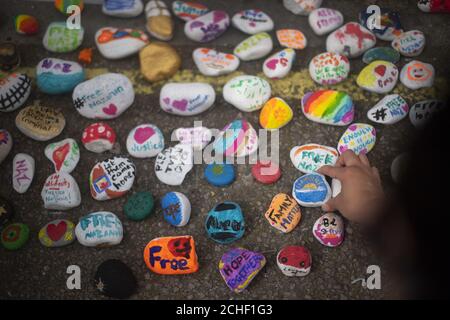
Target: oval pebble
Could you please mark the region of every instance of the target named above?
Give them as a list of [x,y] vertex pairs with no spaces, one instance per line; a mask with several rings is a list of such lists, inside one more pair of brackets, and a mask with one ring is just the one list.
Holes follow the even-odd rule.
[[191,213],[191,205],[189,199],[183,194],[179,192],[170,192],[165,194],[161,201],[161,205],[163,213],[164,220],[173,226],[182,227],[186,225],[189,221]]
[[198,42],[202,42],[202,43],[211,41],[217,38],[225,32],[228,28],[230,24],[230,19],[228,15],[225,11],[217,10],[213,10],[186,23],[184,28],[184,32],[187,37],[192,40]]
[[20,223],[14,223],[8,225],[4,227],[1,233],[1,242],[4,248],[12,251],[17,250],[21,248],[25,245],[28,240],[30,232],[29,228],[26,224]]
[[197,67],[202,74],[208,76],[218,76],[228,74],[238,69],[240,62],[238,58],[233,54],[220,52],[213,49],[207,48],[198,48],[193,51],[193,59]]
[[126,142],[126,146],[129,154],[134,157],[139,158],[149,158],[157,156],[164,148],[164,137],[160,129],[154,125],[150,124],[141,124],[132,129],[128,135]]
[[235,170],[233,165],[229,164],[218,164],[215,163],[207,165],[205,169],[204,176],[208,183],[214,186],[219,187],[224,187],[229,185],[233,183],[235,179]]
[[345,230],[344,223],[341,217],[334,213],[327,213],[322,216],[314,223],[313,230],[313,234],[316,239],[323,245],[329,247],[336,247],[340,245],[344,240]]
[[224,155],[227,157],[245,157],[252,154],[258,150],[258,136],[256,131],[248,121],[244,120],[235,120],[226,126],[220,133],[219,137],[214,141],[213,148],[216,153]]
[[412,90],[431,87],[434,85],[435,75],[435,71],[434,67],[430,64],[415,60],[414,60],[403,66],[400,75],[400,80],[404,86]]
[[155,163],[155,172],[156,176],[162,183],[173,186],[177,186],[182,184],[186,176],[193,168],[193,150],[192,146],[184,144],[177,144],[176,146],[167,148],[158,154]]
[[62,132],[65,126],[66,122],[62,113],[59,109],[34,105],[36,106],[29,106],[21,110],[16,116],[15,123],[18,129],[25,135],[37,141],[47,141],[56,137]]
[[124,206],[124,212],[127,217],[131,220],[135,221],[139,221],[143,220],[149,216],[152,212],[154,207],[154,199],[151,193],[146,191],[142,191],[132,194],[128,199]]
[[252,112],[261,109],[271,96],[271,85],[265,80],[257,76],[244,75],[233,78],[227,82],[223,88],[223,96],[226,102],[231,104],[240,110],[246,112]]
[[121,221],[114,213],[105,211],[100,211],[98,212],[94,212],[82,217],[76,226],[75,230],[76,238],[81,245],[89,247],[108,247],[120,244],[123,238],[123,227]]
[[102,262],[97,268],[94,277],[94,283],[97,290],[104,295],[108,297],[120,299],[126,299],[135,293],[137,289],[137,281],[131,269],[122,261],[115,259],[110,259]]
[[347,57],[343,55],[336,53],[329,52],[325,52],[318,55],[314,57],[311,61],[309,65],[309,72],[312,79],[317,83],[321,85],[332,85],[337,84],[347,79],[350,71],[350,63]]
[[400,121],[408,115],[409,109],[408,103],[398,94],[393,94],[391,95],[387,95],[368,111],[367,115],[368,119],[374,122],[382,124],[394,124]]
[[339,156],[338,152],[335,148],[324,146],[316,144],[307,144],[295,147],[291,149],[290,153],[290,157],[292,162],[297,169],[304,173],[313,173],[325,165],[334,166]]
[[315,34],[321,36],[329,33],[340,27],[343,24],[344,20],[342,13],[337,10],[332,9],[328,8],[317,8],[310,13],[308,19],[309,24],[313,30]]
[[266,219],[272,227],[284,233],[288,233],[295,229],[295,228],[299,223],[302,217],[301,210],[297,203],[295,199],[288,195],[283,193],[278,193],[272,200],[268,209],[265,214]]
[[292,120],[293,116],[293,111],[289,105],[282,99],[277,97],[274,97],[267,101],[261,111],[259,118],[260,126],[267,130],[275,130],[280,129],[286,125]]
[[395,64],[400,61],[400,56],[399,52],[389,47],[375,47],[365,52],[362,59],[364,63],[369,64],[372,62],[379,60],[383,61],[387,61]]
[[206,232],[211,239],[221,244],[229,244],[243,237],[245,230],[245,222],[241,207],[237,203],[228,201],[216,205],[207,215],[205,223]]
[[347,150],[352,150],[356,155],[369,153],[373,148],[376,142],[376,131],[374,127],[368,124],[360,123],[354,123],[349,126],[340,139],[337,148],[340,154],[344,153]]
[[85,148],[91,152],[100,153],[111,150],[116,142],[116,134],[113,128],[107,124],[103,122],[98,122],[90,125],[84,129],[82,136],[82,142]]
[[61,94],[71,92],[77,85],[85,80],[85,73],[83,67],[79,64],[77,62],[52,58],[45,58],[39,62],[36,68],[36,82],[39,89],[43,92],[49,94]]
[[326,44],[327,51],[341,54],[351,58],[356,58],[360,56],[369,49],[375,46],[376,42],[376,38],[374,34],[358,23],[354,22],[349,22],[332,33],[327,37]]
[[277,265],[284,275],[291,277],[302,277],[307,275],[311,272],[312,259],[311,255],[309,251],[306,247],[300,246],[293,246],[289,245],[284,247],[278,252],[277,257]]
[[238,58],[244,61],[250,61],[259,59],[264,57],[270,53],[273,48],[273,44],[271,36],[265,32],[261,32],[249,37],[238,44],[235,48],[233,52]]
[[256,9],[248,9],[237,12],[232,18],[232,23],[234,27],[247,34],[256,34],[260,32],[264,32],[273,30],[274,25],[273,20],[264,12],[260,10]]
[[310,173],[302,176],[295,181],[293,185],[293,189],[292,193],[294,198],[301,206],[308,207],[319,207],[326,203],[330,199],[331,195],[331,189],[326,179],[323,175],[316,173]]
[[278,164],[272,161],[268,160],[258,160],[258,162],[252,166],[251,171],[254,178],[259,182],[267,185],[275,183],[281,178],[281,170]]
[[295,50],[288,48],[280,51],[274,54],[265,60],[263,64],[263,71],[266,77],[273,79],[280,79],[286,77],[289,73],[292,67],[296,55]]
[[357,78],[357,84],[362,88],[368,91],[380,94],[384,94],[388,93],[394,89],[398,81],[399,74],[399,70],[393,63],[386,61],[374,61],[365,67],[360,73]]
[[445,108],[445,104],[443,101],[435,100],[425,100],[415,103],[411,108],[409,114],[409,118],[411,123],[417,128],[422,128],[434,117],[441,111]]
[[46,247],[60,247],[68,245],[75,241],[75,225],[71,221],[63,219],[56,219],[46,224],[39,232],[38,237],[41,244]]
[[13,144],[13,139],[10,133],[5,129],[0,129],[0,164],[6,159],[10,152],[12,148]]
[[426,43],[426,39],[424,33],[418,30],[413,30],[401,34],[392,41],[392,47],[405,57],[414,57],[420,55],[423,51],[425,47]]

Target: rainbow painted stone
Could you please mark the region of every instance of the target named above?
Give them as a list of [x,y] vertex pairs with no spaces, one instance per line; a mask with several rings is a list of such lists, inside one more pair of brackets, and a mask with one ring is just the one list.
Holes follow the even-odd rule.
[[33,35],[39,32],[39,24],[36,18],[32,16],[23,14],[21,14],[14,17],[14,21],[15,31],[20,34],[29,35]]
[[376,140],[376,131],[374,127],[370,125],[361,123],[355,123],[349,126],[339,141],[337,149],[341,154],[347,150],[353,150],[357,155],[361,154],[366,154],[372,150],[375,144]]
[[330,186],[326,180],[325,176],[317,173],[310,173],[302,176],[295,181],[293,185],[293,189],[292,193],[294,198],[301,206],[308,207],[319,207],[325,203],[330,199],[331,195],[331,190]]
[[262,254],[241,248],[235,248],[226,252],[222,257],[219,263],[219,271],[229,288],[236,293],[242,292],[256,276],[266,263],[266,259]]
[[222,131],[220,135],[214,143],[213,148],[216,153],[225,155],[227,157],[231,157],[235,156],[240,157],[244,157],[253,153],[258,149],[258,137],[257,133],[250,123],[245,120],[235,120],[226,126]]
[[302,110],[304,114],[309,120],[325,124],[340,126],[344,126],[349,124],[353,121],[354,115],[354,105],[350,96],[346,93],[333,90],[321,90],[314,92],[310,92],[305,95],[302,100]]
[[67,10],[70,6],[75,5],[79,7],[80,9],[80,11],[82,11],[84,7],[84,0],[54,0],[54,2],[56,9],[62,13],[66,14],[70,14],[73,12],[71,11],[67,12]]

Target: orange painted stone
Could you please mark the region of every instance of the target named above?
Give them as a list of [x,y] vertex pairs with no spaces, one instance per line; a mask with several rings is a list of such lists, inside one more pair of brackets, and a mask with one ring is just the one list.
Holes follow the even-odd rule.
[[307,40],[305,36],[300,30],[292,29],[281,29],[276,32],[277,38],[281,46],[294,49],[300,50],[304,49],[307,45]]
[[295,199],[288,194],[280,193],[275,196],[272,201],[269,208],[265,214],[266,218],[271,225],[278,230],[284,233],[290,232],[297,226],[301,219],[301,210]]
[[172,237],[162,237],[151,240],[144,249],[144,260],[148,268],[155,273],[159,274],[168,275],[190,274],[198,271],[199,267],[195,246],[195,242],[192,236],[174,236]]
[[293,112],[291,108],[282,98],[275,97],[266,102],[266,103],[261,111],[259,121],[260,119],[260,125],[265,129],[270,130],[274,130],[282,128],[286,125],[292,120],[293,116]]

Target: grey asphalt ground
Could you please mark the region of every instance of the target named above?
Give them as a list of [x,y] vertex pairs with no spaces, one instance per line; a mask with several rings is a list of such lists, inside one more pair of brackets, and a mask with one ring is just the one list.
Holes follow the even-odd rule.
[[[139,288],[133,299],[381,299],[390,297],[396,289],[390,285],[390,273],[358,225],[346,222],[346,239],[340,247],[332,249],[320,245],[313,237],[311,230],[314,222],[321,214],[321,209],[302,209],[303,215],[300,225],[290,234],[282,234],[270,226],[263,216],[273,196],[280,192],[290,193],[293,182],[300,174],[289,161],[289,150],[294,146],[312,142],[332,146],[336,145],[345,128],[320,125],[307,120],[300,112],[300,96],[286,99],[295,111],[294,121],[280,131],[280,159],[283,177],[276,185],[266,186],[256,183],[252,177],[249,164],[237,166],[237,181],[229,188],[216,188],[207,184],[203,177],[204,165],[195,166],[182,186],[173,188],[159,182],[153,173],[154,159],[144,160],[133,159],[138,173],[132,192],[149,189],[158,200],[168,191],[179,191],[188,195],[193,208],[190,223],[185,227],[176,229],[163,221],[159,203],[153,215],[143,222],[133,222],[126,219],[122,209],[127,197],[105,202],[96,202],[89,194],[88,178],[90,170],[96,162],[106,158],[108,154],[93,154],[81,147],[81,160],[72,174],[78,182],[82,196],[81,206],[60,216],[76,222],[87,213],[102,210],[115,212],[123,221],[125,234],[121,244],[111,248],[88,248],[76,243],[64,248],[48,249],[39,244],[37,235],[40,228],[57,217],[44,210],[40,194],[43,183],[52,172],[52,164],[43,156],[46,143],[33,141],[19,132],[13,122],[18,111],[0,115],[0,127],[10,131],[14,139],[14,146],[10,155],[0,166],[0,194],[13,202],[17,213],[14,220],[27,223],[31,229],[31,238],[24,248],[15,252],[9,252],[0,247],[0,299],[103,299],[91,283],[97,264],[109,258],[119,258],[129,265],[137,277]],[[243,238],[230,246],[240,246],[264,253],[268,261],[266,267],[242,294],[234,294],[227,288],[218,271],[220,256],[231,247],[220,245],[208,239],[204,230],[204,222],[207,212],[216,204],[225,200],[236,201],[243,208],[248,228]],[[47,55],[75,61],[78,53],[51,54],[42,47],[41,40],[48,23],[64,19],[49,3],[32,3],[20,0],[3,0],[0,15],[0,40],[10,37],[19,44],[23,67],[33,67]],[[419,29],[425,32],[428,45],[419,60],[433,63],[440,77],[450,70],[448,61],[450,25],[450,16],[422,14],[416,7],[416,1],[375,1],[325,0],[323,6],[339,9],[344,15],[346,21],[355,21],[359,11],[369,4],[377,4],[400,11],[405,29]],[[128,132],[136,125],[146,122],[154,123],[162,129],[167,142],[173,129],[194,125],[192,120],[202,120],[207,127],[220,128],[240,115],[239,111],[226,103],[219,93],[214,108],[204,114],[191,118],[174,117],[161,111],[158,104],[159,89],[150,94],[138,94],[132,107],[117,119],[107,122],[117,131],[122,152],[126,153],[125,142]],[[194,235],[201,269],[196,274],[184,276],[163,276],[154,274],[146,268],[142,256],[146,243],[155,237],[186,234]],[[311,58],[325,49],[325,37],[314,36],[305,17],[296,16],[285,10],[280,1],[239,1],[212,0],[203,2],[211,8],[226,10],[230,15],[244,8],[261,8],[274,19],[276,29],[289,27],[303,30],[309,41],[308,48],[298,54],[292,71],[306,68]],[[391,161],[402,151],[414,130],[407,119],[391,127],[376,126],[378,133],[378,143],[369,156],[370,161],[379,168],[387,190],[392,187],[389,171]],[[276,264],[276,252],[286,244],[306,245],[313,255],[313,270],[307,277],[294,279],[283,276]],[[93,122],[80,116],[73,107],[70,94],[53,97],[41,93],[34,87],[28,104],[38,100],[44,105],[61,108],[67,120],[66,128],[55,142],[70,136],[80,143],[82,129]],[[144,15],[131,19],[120,19],[104,16],[99,5],[87,5],[82,16],[82,23],[85,29],[84,47],[94,47],[94,32],[102,26],[132,27],[145,29]],[[31,188],[23,195],[16,194],[11,185],[12,159],[17,152],[27,152],[36,159],[37,172]],[[187,39],[182,31],[183,23],[177,19],[174,39],[170,42],[183,56],[183,69],[196,70],[191,57],[192,51],[199,45]],[[39,35],[32,37],[20,36],[13,31],[12,17],[20,12],[37,16],[42,26]],[[138,56],[116,61],[106,61],[96,51],[91,68],[106,68],[113,70],[139,70]],[[382,290],[369,290],[351,281],[366,275],[366,267],[374,264],[382,267]],[[246,35],[231,27],[225,34],[208,45],[229,53]],[[82,273],[82,289],[73,291],[66,288],[66,268],[73,264],[80,266]],[[365,93],[357,99],[356,122],[366,122],[366,112],[380,97]],[[241,63],[240,70],[250,74],[261,73],[261,61]],[[434,90],[416,93],[422,97],[442,96],[445,92]],[[259,112],[244,115],[257,129]],[[359,60],[353,60],[352,72],[357,74],[364,64]],[[348,88],[357,85],[349,79]],[[145,86],[145,80],[138,78],[138,82]]]

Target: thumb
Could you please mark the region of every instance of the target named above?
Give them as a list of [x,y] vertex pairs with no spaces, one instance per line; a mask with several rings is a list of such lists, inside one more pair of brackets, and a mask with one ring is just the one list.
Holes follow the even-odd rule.
[[318,173],[334,178],[338,179],[342,181],[344,179],[342,179],[344,175],[345,169],[344,167],[335,167],[327,165],[320,167],[317,171]]

